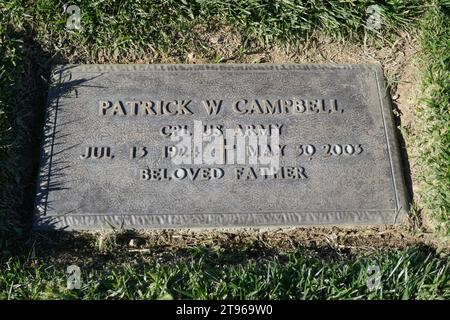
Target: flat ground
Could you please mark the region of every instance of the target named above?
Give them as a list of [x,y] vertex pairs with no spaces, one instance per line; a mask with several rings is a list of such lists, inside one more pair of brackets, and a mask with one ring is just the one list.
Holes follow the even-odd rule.
[[[376,3],[381,13],[381,29],[374,31],[367,27],[367,2],[280,1],[273,5],[260,1],[203,2],[149,1],[117,3],[111,0],[94,3],[88,0],[77,2],[82,11],[81,31],[67,30],[62,0],[8,0],[0,3],[0,179],[2,186],[0,201],[0,241],[1,249],[0,298],[152,298],[263,298],[348,299],[407,298],[450,299],[450,214],[449,95],[450,71],[449,8],[443,2],[401,1]],[[57,63],[367,63],[381,63],[390,87],[411,203],[411,211],[408,223],[397,227],[247,229],[233,230],[176,230],[88,233],[38,233],[30,230],[41,131],[51,65]],[[80,290],[68,290],[66,268],[73,263],[82,269],[82,286]],[[372,291],[368,285],[373,264],[380,267],[381,285]]]

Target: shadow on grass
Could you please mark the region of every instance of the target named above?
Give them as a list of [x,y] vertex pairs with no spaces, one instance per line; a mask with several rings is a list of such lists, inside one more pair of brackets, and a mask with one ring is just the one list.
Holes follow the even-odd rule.
[[12,88],[0,88],[2,90],[10,90],[9,98],[5,103],[7,107],[7,115],[11,127],[11,131],[7,141],[9,147],[5,165],[6,169],[3,173],[5,182],[2,186],[3,190],[0,200],[1,215],[5,222],[0,235],[0,257],[18,256],[28,254],[30,247],[30,241],[32,216],[34,208],[36,191],[36,181],[44,120],[50,74],[52,65],[66,63],[62,55],[56,55],[43,49],[36,40],[36,35],[31,25],[25,21],[26,26],[23,31],[19,32],[11,25],[6,25],[4,37],[12,43],[21,43],[16,51],[18,62],[11,71],[9,75],[15,80]]

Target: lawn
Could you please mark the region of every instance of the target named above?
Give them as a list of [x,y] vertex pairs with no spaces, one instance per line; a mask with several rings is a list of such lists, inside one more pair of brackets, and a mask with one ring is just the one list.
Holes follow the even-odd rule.
[[[448,299],[450,295],[449,267],[450,205],[450,4],[446,1],[393,0],[381,1],[295,1],[233,0],[229,1],[149,0],[134,1],[92,0],[72,1],[81,8],[81,30],[67,30],[63,0],[3,0],[0,6],[0,298],[139,298],[252,298],[358,299],[403,298]],[[51,65],[58,63],[230,63],[248,63],[350,63],[379,62],[383,66],[393,98],[412,206],[408,224],[402,227],[343,230],[338,228],[289,231],[273,231],[278,241],[268,241],[264,232],[248,231],[242,241],[236,241],[227,231],[211,231],[188,236],[195,240],[180,246],[178,237],[165,237],[167,231],[131,234],[125,233],[64,235],[32,232],[31,222],[41,134]],[[80,290],[68,290],[66,268],[72,264],[80,265],[83,282]],[[373,264],[381,269],[381,287],[371,291],[366,284]],[[367,9],[375,4],[382,21],[380,30],[371,29],[367,22],[372,12]]]
[[[265,257],[264,259],[248,259],[244,250],[233,251],[193,248],[184,253],[189,257],[167,263],[154,259],[147,259],[136,256],[124,264],[118,264],[116,259],[103,258],[102,264],[93,262],[81,266],[81,285],[79,290],[71,290],[67,288],[67,263],[58,263],[52,264],[38,260],[30,261],[24,265],[16,260],[9,261],[0,275],[0,299],[71,299],[75,298],[90,299],[399,299],[450,299],[449,261],[435,257],[432,253],[416,249],[382,253],[369,257],[353,259],[346,257],[324,258],[311,250],[300,250],[286,254]],[[382,272],[379,287],[375,279],[367,278],[373,265],[378,266]]]

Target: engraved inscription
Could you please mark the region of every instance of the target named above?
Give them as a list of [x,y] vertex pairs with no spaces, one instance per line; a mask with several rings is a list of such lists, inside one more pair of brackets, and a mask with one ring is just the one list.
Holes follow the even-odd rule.
[[139,158],[143,158],[147,156],[148,155],[148,151],[147,147],[138,147],[134,146],[130,148],[130,158],[132,159]]
[[[268,115],[285,114],[322,114],[343,113],[344,109],[338,105],[337,99],[303,99],[292,98],[288,99],[278,99],[274,100],[266,99],[243,99],[236,101],[230,103],[232,111],[237,114],[264,114]],[[171,116],[178,115],[193,115],[190,106],[193,100],[145,100],[141,101],[105,100],[98,101],[98,114],[104,116],[160,116],[167,115]],[[210,100],[202,100],[201,103],[203,105],[205,112],[209,115],[217,114],[224,109],[224,101],[219,99],[214,99]]]
[[111,159],[115,156],[112,155],[111,148],[109,147],[92,147],[90,146],[85,148],[85,152],[81,155],[80,154],[80,158],[84,160],[87,159],[98,159],[107,158]]
[[337,99],[330,99],[327,101],[324,99],[320,99],[306,100],[293,98],[285,100],[281,99],[276,100],[260,99],[246,100],[248,99],[239,100],[233,104],[233,109],[236,113],[243,114],[308,114],[327,113],[325,114],[334,113],[343,113],[344,109],[338,107]]
[[120,116],[134,116],[141,115],[139,116],[152,115],[180,115],[178,114],[189,115],[193,113],[189,108],[190,100],[181,100],[167,101],[159,100],[155,101],[151,100],[143,101],[125,101],[117,100],[113,101],[107,100],[99,100],[98,106],[99,114],[105,116],[105,115]]
[[221,179],[224,175],[224,170],[221,168],[178,168],[171,171],[166,168],[156,168],[154,169],[145,169],[141,170],[141,179],[144,180],[167,181],[174,180],[174,181],[187,179],[193,181],[199,180],[204,181],[212,180],[217,179]]
[[305,167],[280,167],[279,171],[275,174],[271,174],[267,169],[262,168],[258,170],[252,167],[240,167],[235,169],[236,177],[239,180],[245,180],[268,179],[306,179],[308,178],[305,171]]

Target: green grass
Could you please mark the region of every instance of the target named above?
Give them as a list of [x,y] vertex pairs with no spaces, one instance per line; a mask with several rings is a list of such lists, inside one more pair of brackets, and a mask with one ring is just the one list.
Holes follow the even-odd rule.
[[[243,251],[230,255],[218,253],[213,259],[200,253],[191,252],[193,257],[168,264],[146,263],[132,256],[119,265],[113,260],[103,265],[82,265],[84,284],[80,291],[68,291],[65,286],[65,269],[71,262],[69,257],[55,263],[50,258],[28,259],[30,248],[33,244],[30,227],[36,169],[49,69],[52,63],[78,63],[185,62],[190,53],[209,62],[238,61],[248,53],[269,51],[275,44],[290,45],[316,39],[320,36],[330,36],[337,42],[365,43],[370,38],[370,45],[378,47],[393,45],[403,31],[415,30],[420,32],[424,70],[424,103],[418,114],[421,125],[415,143],[422,169],[420,179],[424,185],[418,193],[423,202],[423,213],[436,218],[444,234],[450,234],[450,121],[449,117],[450,49],[449,7],[444,0],[431,2],[418,0],[350,1],[329,0],[279,1],[250,0],[208,1],[143,0],[139,1],[88,0],[72,1],[82,8],[82,31],[67,31],[65,25],[67,16],[62,12],[63,0],[2,0],[0,6],[0,298],[155,298],[171,296],[175,298],[387,298],[449,298],[448,257],[439,257],[436,253],[413,249],[407,251],[378,253],[370,257],[324,259],[312,252],[298,252],[261,259],[247,258]],[[365,283],[367,265],[376,260],[383,272],[382,291],[368,292]],[[384,25],[379,34],[365,28],[367,5],[378,4],[382,10]],[[211,34],[235,40],[230,45],[225,42],[211,43],[207,37]]]
[[450,35],[450,2],[447,5],[429,12],[423,22],[422,29],[422,46],[424,50],[427,67],[425,72],[423,84],[427,94],[424,100],[424,104],[419,111],[419,117],[421,121],[421,129],[418,134],[417,149],[421,150],[421,166],[423,170],[421,175],[424,185],[421,196],[424,201],[426,210],[438,220],[438,227],[446,233],[450,235]]
[[16,151],[20,148],[15,143],[19,142],[14,136],[14,131],[12,127],[15,121],[17,111],[15,107],[15,102],[21,88],[17,82],[18,76],[23,70],[22,66],[23,58],[23,40],[16,28],[16,24],[20,29],[20,22],[13,24],[11,20],[14,15],[17,17],[22,8],[14,3],[8,3],[4,4],[0,4],[0,249],[3,255],[8,239],[12,240],[23,235],[23,229],[20,224],[20,214],[17,209],[20,196],[17,192],[18,188],[15,182],[16,172],[19,169],[15,166],[18,155]]
[[[300,251],[290,254],[261,259],[247,259],[237,262],[234,253],[215,252],[208,255],[203,251],[193,250],[191,259],[183,260],[167,265],[154,260],[129,262],[119,266],[112,261],[103,264],[99,267],[80,265],[81,273],[81,288],[77,290],[67,288],[67,278],[66,269],[71,262],[52,264],[37,260],[31,260],[24,264],[13,258],[6,264],[0,275],[0,299],[208,299],[450,299],[450,260],[439,258],[432,254],[417,249],[397,252],[379,253],[373,256],[347,260],[343,258],[325,259],[310,251]],[[371,274],[368,270],[373,265],[379,266],[381,279],[378,289],[369,290],[367,283]]]
[[410,28],[428,7],[421,1],[416,0],[404,1],[321,1],[317,0],[299,1],[231,0],[232,1],[202,0],[195,1],[159,0],[127,1],[120,4],[116,1],[100,1],[82,0],[78,2],[82,12],[82,32],[68,32],[65,28],[66,17],[60,9],[65,1],[59,0],[40,0],[31,11],[36,18],[37,39],[46,45],[49,50],[67,53],[71,50],[88,48],[90,52],[80,53],[79,59],[95,59],[100,51],[108,58],[127,61],[130,52],[134,55],[144,52],[149,53],[153,52],[169,55],[175,59],[185,52],[197,51],[208,44],[196,41],[199,26],[205,26],[209,29],[214,29],[226,24],[241,34],[243,47],[253,41],[269,43],[273,41],[283,42],[299,40],[310,36],[314,32],[320,32],[340,39],[349,38],[362,38],[366,29],[366,9],[369,4],[376,3],[380,6],[385,24],[382,31],[387,35],[400,29]]

